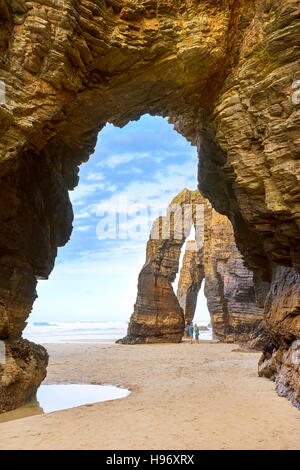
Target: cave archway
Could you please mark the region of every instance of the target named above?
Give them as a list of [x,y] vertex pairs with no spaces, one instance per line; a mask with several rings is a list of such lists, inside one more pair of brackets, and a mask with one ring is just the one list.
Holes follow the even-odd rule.
[[[255,282],[261,305],[265,304],[266,321],[275,341],[275,348],[289,349],[293,340],[299,337],[299,265],[300,261],[299,194],[299,101],[292,96],[299,77],[300,61],[298,44],[299,6],[297,1],[265,0],[261,2],[226,0],[190,0],[173,2],[171,7],[168,0],[79,2],[67,0],[51,3],[18,1],[15,9],[9,0],[2,0],[0,4],[1,22],[0,53],[0,78],[6,85],[5,103],[0,105],[1,199],[0,224],[1,256],[0,260],[1,298],[0,339],[19,338],[35,295],[36,278],[48,278],[53,267],[57,249],[68,241],[72,226],[72,209],[67,192],[78,184],[78,166],[92,154],[98,132],[107,121],[122,126],[147,112],[154,115],[168,116],[181,134],[198,146],[200,159],[199,188],[217,211],[228,216],[233,225],[237,244],[244,256],[248,267],[255,272]],[[290,386],[295,389],[293,373]]]
[[[257,288],[263,304],[271,280],[283,274],[272,268],[272,262],[297,269],[299,257],[299,233],[297,214],[298,165],[293,156],[297,154],[296,121],[291,119],[289,127],[283,123],[299,110],[289,99],[292,92],[292,80],[298,70],[297,59],[287,63],[279,53],[278,61],[269,72],[264,69],[264,54],[256,54],[258,45],[267,53],[272,34],[266,26],[271,22],[279,27],[284,16],[290,25],[296,20],[297,4],[293,8],[280,1],[257,5],[249,0],[246,7],[238,2],[193,1],[179,2],[170,7],[167,0],[142,3],[105,1],[74,5],[65,0],[54,6],[39,4],[22,5],[18,11],[12,10],[8,1],[3,0],[0,9],[7,26],[1,44],[1,79],[6,83],[6,102],[1,107],[1,196],[5,203],[1,212],[1,268],[5,279],[11,279],[12,271],[17,272],[21,291],[17,296],[8,288],[3,294],[1,338],[18,337],[24,325],[23,314],[12,314],[13,310],[28,310],[34,298],[35,278],[47,278],[52,269],[58,246],[64,245],[69,239],[72,225],[72,210],[67,192],[78,184],[78,165],[87,159],[93,150],[99,130],[108,122],[121,126],[147,112],[154,115],[168,116],[180,133],[198,146],[200,157],[199,185],[202,192],[219,212],[228,216],[233,224],[238,246],[245,257],[248,267],[255,270]],[[288,336],[298,332],[296,321],[284,323]],[[292,52],[296,40],[290,31],[286,39]],[[274,120],[277,124],[273,128],[260,125]],[[295,278],[295,272],[284,271],[284,275]],[[282,112],[272,110],[274,102],[278,104]],[[285,80],[281,81],[283,61]]]

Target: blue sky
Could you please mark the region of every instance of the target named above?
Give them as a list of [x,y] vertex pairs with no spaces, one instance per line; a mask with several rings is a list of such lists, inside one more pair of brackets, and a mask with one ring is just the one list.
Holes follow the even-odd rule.
[[[38,298],[35,303],[29,321],[127,321],[132,312],[135,300],[138,274],[145,260],[145,249],[151,223],[157,215],[164,212],[166,207],[175,195],[184,188],[196,189],[197,163],[196,149],[189,144],[183,137],[176,133],[166,119],[145,115],[138,121],[132,122],[120,129],[108,124],[100,133],[95,151],[88,162],[82,165],[80,171],[80,184],[70,195],[75,215],[73,234],[68,244],[59,250],[54,270],[49,279],[38,283]],[[202,293],[199,299],[199,317],[207,319],[206,303]],[[124,219],[126,211],[129,220]],[[116,210],[121,214],[116,216]]]

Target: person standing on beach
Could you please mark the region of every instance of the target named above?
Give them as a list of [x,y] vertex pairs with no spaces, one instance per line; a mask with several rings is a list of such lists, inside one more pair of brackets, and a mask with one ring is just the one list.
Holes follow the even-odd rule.
[[194,327],[194,329],[195,339],[198,344],[199,342],[199,328],[195,322]]
[[194,328],[192,323],[190,323],[187,327],[187,336],[191,338],[191,345],[193,342],[193,338]]

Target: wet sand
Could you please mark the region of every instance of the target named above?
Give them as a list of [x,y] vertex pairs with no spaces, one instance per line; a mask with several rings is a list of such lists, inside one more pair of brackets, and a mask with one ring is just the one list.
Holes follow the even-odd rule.
[[207,343],[195,344],[182,343],[167,345],[146,345],[128,346],[112,344],[51,344],[46,347],[51,355],[46,383],[61,382],[109,384],[125,387],[133,392],[129,397],[119,400],[104,402],[38,416],[33,416],[0,424],[0,449],[182,449],[186,450],[201,449],[300,449],[300,412],[285,399],[277,396],[272,381],[257,377],[257,364],[260,354],[240,352],[235,345]]

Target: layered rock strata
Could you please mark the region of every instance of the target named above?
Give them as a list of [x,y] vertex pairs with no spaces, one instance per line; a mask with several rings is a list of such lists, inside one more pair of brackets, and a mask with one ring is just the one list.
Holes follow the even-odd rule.
[[[78,183],[78,166],[92,154],[98,133],[107,122],[122,126],[146,113],[169,116],[178,131],[199,148],[199,187],[218,212],[228,216],[233,225],[237,244],[249,268],[255,272],[255,285],[263,303],[268,289],[278,281],[284,285],[290,274],[286,269],[275,270],[279,266],[300,272],[299,176],[300,78],[300,53],[299,46],[300,12],[298,0],[186,0],[182,1],[158,0],[32,0],[0,0],[0,78],[6,85],[5,103],[0,105],[0,196],[0,251],[2,279],[24,266],[24,273],[15,274],[16,283],[25,277],[26,288],[20,296],[17,306],[12,284],[2,286],[0,339],[18,336],[29,313],[34,296],[36,277],[47,278],[53,267],[58,246],[65,244],[72,230],[72,213],[68,192]],[[300,338],[300,316],[294,315],[293,337],[289,334],[291,318],[283,309],[281,324],[273,322],[271,312],[266,321],[276,345],[283,340],[289,347],[294,337]],[[297,279],[297,298],[300,289]]]
[[138,291],[133,313],[131,317],[126,338],[118,341],[124,344],[170,342],[179,342],[183,335],[185,323],[184,318],[184,313],[174,292],[172,284],[175,280],[179,267],[180,252],[195,220],[195,208],[203,203],[203,199],[197,190],[193,192],[185,189],[172,201],[167,211],[167,215],[156,219],[153,224],[146,251],[146,260],[138,278]]
[[266,321],[272,341],[268,343],[260,360],[259,365],[259,375],[270,378],[275,381],[277,391],[281,396],[285,396],[296,406],[300,409],[300,381],[299,377],[300,369],[300,341],[298,335],[298,323],[300,312],[300,303],[299,290],[300,276],[294,269],[278,266],[274,268],[273,281],[265,303],[265,309]]
[[[244,265],[242,257],[236,247],[231,224],[226,217],[216,213],[199,192],[185,189],[172,200],[165,217],[158,218],[154,223],[147,249],[146,261],[139,276],[137,300],[130,320],[127,336],[120,341],[127,344],[155,342],[178,342],[182,339],[184,325],[191,322],[194,318],[199,290],[204,279],[206,293],[214,337],[219,340],[231,342],[247,340],[262,320],[262,310],[256,303],[253,280],[253,274]],[[195,223],[196,240],[187,240],[176,296],[172,286],[178,271],[181,249]],[[187,222],[183,234],[181,224],[178,225],[178,220]],[[190,218],[182,216],[184,209],[189,212]]]

